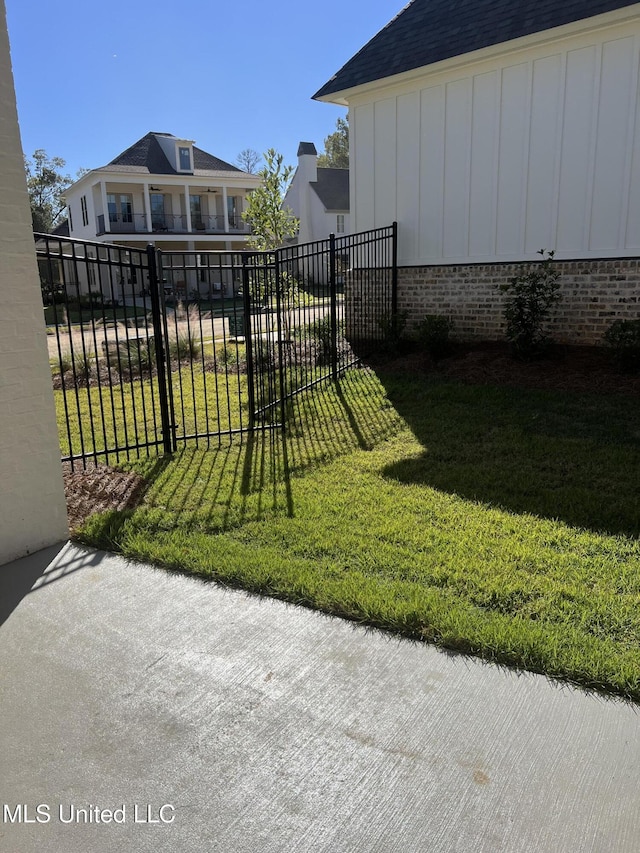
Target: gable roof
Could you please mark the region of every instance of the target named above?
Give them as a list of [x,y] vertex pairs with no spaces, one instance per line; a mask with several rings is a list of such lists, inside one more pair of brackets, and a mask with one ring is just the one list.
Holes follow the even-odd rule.
[[349,211],[349,169],[319,167],[317,171],[317,181],[309,183],[327,211]]
[[399,14],[338,71],[312,98],[318,99],[328,95],[490,46],[636,4],[627,0],[412,0]]
[[[176,171],[168,161],[157,138],[159,136],[176,139],[170,134],[153,132],[149,132],[105,166],[99,168],[93,171],[108,171],[129,172],[137,174],[168,175],[179,175],[184,174]],[[221,172],[231,172],[243,174],[242,170],[200,149],[193,145],[194,175],[199,176],[215,176]]]

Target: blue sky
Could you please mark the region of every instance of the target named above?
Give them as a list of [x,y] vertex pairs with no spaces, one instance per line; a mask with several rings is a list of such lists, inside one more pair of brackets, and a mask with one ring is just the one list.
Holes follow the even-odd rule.
[[324,138],[335,129],[336,118],[345,115],[345,109],[311,100],[311,96],[380,29],[399,12],[405,0],[327,0],[314,6],[297,0],[227,0],[185,0],[181,3],[155,0],[5,0],[23,149],[28,156],[38,147],[64,159],[71,176],[81,167],[94,168],[107,163],[148,131],[167,132],[195,140],[198,146],[231,163],[243,148],[252,148],[261,153],[272,146],[285,155],[285,162],[295,165],[298,142],[311,140],[321,152]]

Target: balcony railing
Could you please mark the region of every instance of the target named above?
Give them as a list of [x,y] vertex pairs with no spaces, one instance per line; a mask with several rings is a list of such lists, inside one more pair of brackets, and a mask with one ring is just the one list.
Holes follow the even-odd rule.
[[[198,234],[227,233],[225,225],[225,217],[221,215],[191,216],[191,232],[188,231],[186,214],[162,214],[152,213],[151,218],[151,233],[193,233]],[[97,216],[97,234],[102,235],[106,233],[149,233],[147,214],[125,214],[109,215],[109,231],[105,226],[105,217],[101,214]],[[229,233],[250,233],[250,227],[244,221],[241,216],[236,214],[228,216],[228,223]]]
[[[145,214],[136,214],[132,213],[124,214],[109,214],[109,231],[113,233],[135,233],[140,232],[144,233],[148,230],[147,225],[147,218]],[[97,216],[97,234],[103,234],[107,232],[104,215],[101,214]]]
[[185,233],[187,230],[187,222],[186,215],[178,214],[165,214],[153,213],[151,216],[152,228],[153,232],[172,232],[170,233],[180,232]]
[[[225,233],[225,217],[222,215],[208,215],[192,216],[192,229],[194,232],[217,233]],[[249,233],[250,229],[239,214],[228,216],[229,232],[236,232]]]

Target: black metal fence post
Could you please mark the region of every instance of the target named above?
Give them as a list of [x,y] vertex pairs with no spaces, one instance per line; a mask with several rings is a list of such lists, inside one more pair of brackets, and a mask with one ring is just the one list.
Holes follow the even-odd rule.
[[159,279],[157,267],[156,250],[154,244],[148,244],[147,251],[149,278],[149,287],[151,300],[152,318],[154,333],[154,348],[158,381],[158,397],[160,409],[163,446],[166,454],[170,454],[174,451],[173,430],[174,417],[170,405],[167,387],[168,381],[166,367],[166,357],[164,343],[164,333],[163,320],[161,314],[161,298],[160,291],[161,283]]
[[338,381],[338,339],[337,316],[337,281],[336,258],[336,241],[335,234],[331,233],[329,237],[329,267],[330,303],[330,336],[331,358],[331,368],[333,381]]
[[[282,311],[290,309],[290,294],[284,294],[283,282],[281,278],[282,274],[280,262],[280,250],[276,250],[274,254],[274,270],[276,305],[276,329],[278,353],[278,375],[280,387],[279,392],[281,404],[281,428],[284,433],[286,430],[286,415],[287,411],[286,407],[287,401],[284,359]],[[286,297],[288,305],[283,306],[283,301]],[[291,343],[287,340],[287,347]],[[278,392],[276,392],[276,400]],[[290,365],[287,366],[291,369]]]
[[251,432],[255,427],[256,398],[255,393],[253,349],[252,338],[251,297],[250,289],[251,285],[248,267],[247,265],[249,256],[247,252],[241,252],[242,270],[242,286],[244,317],[244,328],[247,369],[247,385],[249,412],[248,428]]
[[392,224],[392,314],[395,318],[398,310],[398,223],[394,221]]

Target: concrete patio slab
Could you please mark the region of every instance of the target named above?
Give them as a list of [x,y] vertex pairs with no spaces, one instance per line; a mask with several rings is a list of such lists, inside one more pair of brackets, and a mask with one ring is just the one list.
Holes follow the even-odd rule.
[[9,853],[99,853],[145,851],[250,853],[276,851],[464,852],[635,853],[640,845],[640,720],[635,707],[406,641],[272,600],[262,599],[68,544],[0,568],[3,607],[0,611],[0,780],[1,796],[0,849]]

